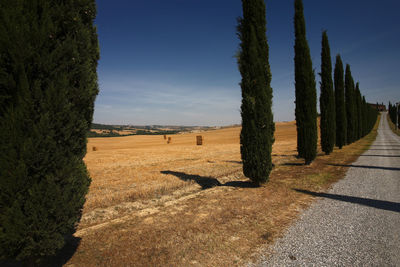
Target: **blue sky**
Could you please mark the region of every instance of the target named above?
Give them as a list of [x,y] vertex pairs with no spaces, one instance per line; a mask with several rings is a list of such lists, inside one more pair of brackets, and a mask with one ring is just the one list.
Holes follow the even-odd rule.
[[[94,118],[95,123],[147,125],[159,124],[166,125],[227,125],[241,123],[240,111],[241,95],[239,83],[241,79],[235,57],[239,44],[236,33],[237,17],[242,15],[241,0],[97,0],[98,14],[95,22],[98,30],[101,57],[98,68],[100,92],[96,100]],[[370,103],[400,101],[400,53],[399,49],[400,39],[400,0],[373,1],[345,0],[328,1],[304,0],[307,36],[316,73],[320,72],[321,31],[328,30],[333,65],[337,53],[341,54],[343,62],[350,64],[355,81],[359,81],[362,93]],[[293,0],[268,0],[267,4],[267,35],[269,46],[273,93],[274,121],[285,121],[294,120],[294,41],[293,18],[294,13]],[[317,75],[317,91],[319,96],[319,76]]]

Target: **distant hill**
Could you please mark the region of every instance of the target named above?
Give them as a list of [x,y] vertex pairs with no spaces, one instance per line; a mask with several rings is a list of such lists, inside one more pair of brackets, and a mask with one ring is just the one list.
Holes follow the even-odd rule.
[[168,135],[186,132],[197,132],[222,128],[223,127],[198,126],[179,126],[157,125],[140,126],[128,125],[108,125],[104,124],[92,123],[91,129],[88,133],[88,138],[99,137],[115,137],[133,135]]

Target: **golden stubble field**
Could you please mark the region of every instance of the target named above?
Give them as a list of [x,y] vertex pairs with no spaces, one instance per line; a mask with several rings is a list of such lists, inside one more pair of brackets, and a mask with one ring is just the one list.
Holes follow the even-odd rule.
[[[169,145],[162,136],[134,136],[111,138],[93,138],[88,141],[88,152],[85,159],[92,181],[84,208],[83,215],[75,236],[79,241],[65,261],[65,266],[231,266],[244,264],[255,259],[261,251],[268,253],[268,247],[296,218],[301,210],[308,206],[314,197],[295,190],[322,191],[343,176],[348,167],[375,139],[376,129],[359,141],[327,156],[319,151],[317,159],[310,166],[304,166],[303,160],[296,158],[296,131],[294,122],[276,123],[275,141],[272,152],[274,167],[268,184],[255,188],[242,173],[239,139],[240,128],[227,128],[205,132],[171,135],[172,141]],[[204,145],[196,146],[196,135],[204,136]]]
[[[162,135],[152,135],[107,138],[90,138],[88,144],[88,152],[85,159],[88,169],[92,178],[92,182],[84,211],[87,212],[97,208],[105,208],[123,202],[130,202],[140,199],[152,198],[170,193],[175,190],[193,184],[192,180],[184,175],[196,175],[204,177],[222,178],[237,173],[241,170],[240,147],[239,143],[240,127],[235,127],[199,133],[189,133],[167,136],[173,139],[169,145]],[[296,155],[296,134],[294,121],[285,123],[277,123],[275,137],[276,141],[273,147],[274,163],[279,163],[284,157]],[[196,145],[196,135],[202,135],[205,143],[200,146]],[[98,151],[92,151],[94,146]]]

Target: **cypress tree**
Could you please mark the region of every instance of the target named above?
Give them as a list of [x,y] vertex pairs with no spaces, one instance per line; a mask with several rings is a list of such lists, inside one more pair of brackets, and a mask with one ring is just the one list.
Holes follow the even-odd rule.
[[348,64],[346,65],[345,78],[345,98],[346,106],[347,128],[347,144],[351,144],[355,141],[356,125],[355,104],[354,81],[351,74],[350,65]]
[[393,112],[392,109],[392,105],[390,101],[389,102],[388,107],[388,111],[389,117],[393,123],[393,114],[392,116]]
[[295,59],[295,84],[296,106],[295,111],[297,134],[297,144],[298,156],[305,159],[305,164],[310,164],[315,158],[317,154],[317,137],[318,139],[317,128],[316,92],[315,75],[312,66],[310,51],[306,37],[305,21],[303,11],[303,4],[301,0],[295,0],[295,14],[294,18],[295,34]]
[[272,168],[271,153],[274,140],[274,136],[275,125],[273,121],[272,106],[272,89],[270,85],[271,77],[269,62],[268,47],[266,35],[266,20],[265,5],[263,0],[242,0],[243,10],[243,18],[239,19],[238,31],[238,35],[241,41],[238,62],[239,68],[242,78],[241,82],[242,96],[241,112],[242,120],[242,128],[240,137],[241,149],[241,156],[243,164],[243,171],[245,176],[251,179],[254,183],[259,184],[267,182]]
[[340,149],[347,144],[347,122],[345,102],[344,89],[344,75],[343,64],[340,55],[336,55],[336,60],[334,72],[335,95],[336,117],[336,144]]
[[329,43],[328,38],[326,31],[324,31],[322,37],[321,67],[321,80],[320,87],[321,85],[320,105],[321,119],[320,123],[321,139],[321,144],[322,150],[328,155],[332,152],[335,144],[336,132],[336,125],[335,104],[332,75],[332,67],[330,51]]
[[94,0],[64,1],[24,0],[2,0],[0,4],[0,92],[1,99],[0,124],[0,191],[0,258],[14,259],[23,261],[27,264],[35,264],[41,257],[53,254],[66,243],[64,238],[73,233],[76,224],[79,220],[90,180],[83,158],[86,152],[86,134],[91,124],[95,98],[98,92],[96,68],[99,56],[96,30],[93,25],[96,9]]
[[368,110],[368,105],[365,99],[365,96],[363,96],[362,99],[362,117],[363,133],[363,137],[367,135],[368,133],[368,120],[367,116]]
[[359,82],[357,82],[356,85],[355,89],[356,107],[356,115],[357,127],[356,132],[357,140],[359,140],[362,136],[362,115],[361,104],[362,98],[361,100],[361,95],[359,87]]
[[392,105],[390,101],[389,104],[388,109],[389,117],[393,123],[394,124],[396,124],[396,118],[397,108],[396,104],[394,104]]

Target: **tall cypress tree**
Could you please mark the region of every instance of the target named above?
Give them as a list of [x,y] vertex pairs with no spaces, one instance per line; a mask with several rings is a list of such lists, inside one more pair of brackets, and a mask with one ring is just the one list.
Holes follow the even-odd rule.
[[362,111],[361,102],[362,102],[360,89],[359,88],[359,82],[357,82],[356,85],[355,89],[356,109],[356,115],[357,127],[356,132],[357,140],[359,140],[362,136]]
[[24,261],[29,264],[35,264],[40,257],[53,254],[64,244],[64,237],[72,233],[81,216],[81,212],[90,181],[83,159],[86,152],[86,134],[91,124],[95,98],[98,92],[96,68],[99,56],[96,30],[93,25],[96,9],[94,0],[64,1],[24,0],[2,0],[0,5],[0,95],[2,100],[0,112],[0,178],[0,258],[10,258]]
[[368,105],[366,101],[366,100],[364,95],[362,98],[362,117],[363,133],[363,137],[367,135],[368,133],[368,119],[367,115],[368,111]]
[[295,14],[294,18],[295,34],[295,59],[295,84],[296,106],[295,111],[297,134],[297,148],[299,157],[304,158],[305,160],[305,164],[310,164],[315,158],[317,154],[317,140],[318,136],[317,131],[316,86],[315,81],[315,75],[312,66],[310,51],[306,37],[305,19],[304,18],[302,0],[295,0]]
[[340,149],[347,144],[347,121],[345,101],[344,86],[344,75],[343,64],[339,54],[336,56],[336,60],[334,72],[335,97],[336,115],[336,145]]
[[346,106],[347,128],[347,144],[351,144],[352,143],[356,140],[355,136],[356,130],[356,117],[355,113],[356,107],[355,109],[356,103],[355,105],[354,81],[352,77],[351,72],[350,65],[348,64],[346,65],[345,78],[345,98]]
[[321,139],[321,144],[322,150],[328,155],[332,152],[335,144],[336,134],[335,98],[333,86],[332,73],[332,67],[330,51],[328,36],[325,30],[322,36],[321,68],[321,80],[320,87],[321,85],[320,105],[321,119],[320,123]]
[[390,101],[389,102],[388,107],[388,111],[389,117],[393,123],[393,114],[392,116],[393,112],[392,109],[392,105]]
[[265,5],[263,0],[242,0],[243,10],[243,18],[239,20],[238,31],[238,35],[241,41],[240,48],[240,54],[238,60],[239,69],[242,77],[241,85],[242,93],[242,103],[241,107],[242,127],[240,138],[241,148],[241,154],[244,175],[249,178],[255,183],[259,184],[267,182],[272,166],[271,155],[274,136],[275,125],[273,121],[272,106],[272,89],[270,85],[271,77],[269,62],[269,55],[266,34],[266,20]]

